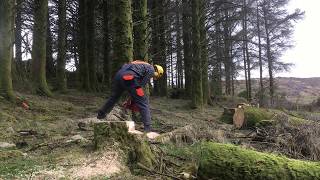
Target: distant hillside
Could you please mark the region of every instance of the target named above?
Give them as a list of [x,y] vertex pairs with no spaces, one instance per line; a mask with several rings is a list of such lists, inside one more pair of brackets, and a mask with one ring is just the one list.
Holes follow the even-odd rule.
[[[287,96],[288,100],[292,101],[293,102],[299,101],[299,103],[309,103],[316,99],[320,97],[320,77],[310,78],[306,78],[284,77],[278,77],[277,79],[276,77],[277,92],[285,93]],[[241,81],[238,81],[239,88],[237,88],[237,92],[241,92],[240,91],[245,89],[245,83],[243,80],[239,80]],[[258,88],[258,83],[259,83],[258,79],[254,79],[252,85],[253,83],[253,87],[255,93]]]

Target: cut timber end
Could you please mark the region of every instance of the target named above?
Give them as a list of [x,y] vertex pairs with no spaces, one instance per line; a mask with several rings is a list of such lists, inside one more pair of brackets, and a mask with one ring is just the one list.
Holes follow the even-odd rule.
[[239,129],[243,126],[245,118],[244,111],[244,109],[242,108],[237,108],[236,107],[235,112],[233,116],[233,123],[235,127]]
[[240,128],[244,126],[247,128],[253,127],[257,125],[260,121],[265,120],[270,120],[274,114],[266,110],[261,108],[252,107],[248,106],[243,106],[245,107],[237,108],[224,108],[224,111],[220,119],[222,122],[230,124],[234,124],[236,128]]

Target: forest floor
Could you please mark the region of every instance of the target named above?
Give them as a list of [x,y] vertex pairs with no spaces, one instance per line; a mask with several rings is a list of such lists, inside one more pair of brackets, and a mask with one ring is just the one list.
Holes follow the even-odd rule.
[[[77,91],[70,91],[66,94],[62,95],[55,95],[54,98],[41,97],[28,94],[18,94],[30,106],[27,109],[20,104],[11,104],[4,101],[0,101],[0,143],[5,142],[11,144],[15,144],[15,147],[0,149],[0,178],[7,179],[154,179],[159,176],[153,174],[145,175],[141,174],[133,175],[127,166],[124,158],[124,154],[120,149],[118,144],[114,144],[99,151],[94,151],[92,140],[94,132],[90,129],[83,129],[79,128],[78,123],[88,118],[95,118],[97,110],[105,100],[105,95],[101,94],[95,94],[81,93]],[[249,143],[245,143],[241,137],[245,137],[253,131],[251,130],[235,130],[232,125],[221,123],[219,119],[224,110],[219,106],[207,106],[202,111],[190,109],[188,100],[150,97],[153,127],[156,132],[165,133],[190,125],[196,126],[201,133],[196,137],[198,140],[209,139],[217,142],[224,143],[228,142],[251,148],[257,148]],[[229,100],[221,103],[225,106],[234,107],[241,100]],[[142,124],[138,122],[137,127],[141,128]]]

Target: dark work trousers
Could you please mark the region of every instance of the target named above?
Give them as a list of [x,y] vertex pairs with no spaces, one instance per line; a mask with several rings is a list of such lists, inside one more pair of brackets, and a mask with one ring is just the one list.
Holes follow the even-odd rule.
[[112,86],[112,92],[110,97],[109,98],[100,110],[101,111],[108,114],[112,109],[116,103],[117,103],[121,96],[124,91],[128,91],[133,101],[139,108],[142,119],[144,126],[145,131],[150,131],[151,129],[151,116],[148,99],[144,94],[142,88],[139,84],[136,78],[134,78],[131,80],[124,80],[123,76],[130,74],[132,75],[134,73],[131,71],[126,71],[122,72],[120,71],[115,75]]

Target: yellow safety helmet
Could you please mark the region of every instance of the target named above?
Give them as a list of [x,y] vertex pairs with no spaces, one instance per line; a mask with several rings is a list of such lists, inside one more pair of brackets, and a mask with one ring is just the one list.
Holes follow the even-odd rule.
[[154,78],[157,79],[158,79],[163,76],[164,71],[162,67],[163,66],[158,65],[154,65],[155,73],[154,74]]

